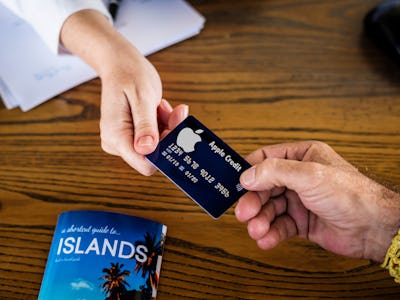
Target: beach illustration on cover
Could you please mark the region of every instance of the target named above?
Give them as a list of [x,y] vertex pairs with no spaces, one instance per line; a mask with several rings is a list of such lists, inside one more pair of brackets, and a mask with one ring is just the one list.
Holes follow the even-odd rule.
[[53,299],[62,300],[140,300],[155,299],[160,276],[161,263],[166,233],[166,226],[157,222],[129,215],[97,211],[70,211],[60,215],[58,221],[54,235],[38,299],[43,300]]

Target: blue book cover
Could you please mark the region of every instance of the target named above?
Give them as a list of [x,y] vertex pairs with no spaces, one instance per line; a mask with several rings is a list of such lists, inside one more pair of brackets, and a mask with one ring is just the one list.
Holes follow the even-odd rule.
[[160,223],[146,219],[126,214],[100,211],[68,211],[59,215],[50,250],[38,299],[43,300],[55,299],[60,300],[74,300],[83,299],[87,300],[102,299],[108,300],[149,299],[155,299],[160,276],[160,271],[167,226]]

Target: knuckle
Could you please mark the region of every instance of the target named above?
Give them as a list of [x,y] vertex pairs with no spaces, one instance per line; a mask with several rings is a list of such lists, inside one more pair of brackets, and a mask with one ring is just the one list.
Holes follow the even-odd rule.
[[142,119],[135,121],[135,130],[145,131],[149,130],[153,128],[153,124],[148,120]]
[[273,170],[277,168],[280,160],[276,158],[269,158],[265,160],[265,166],[264,168],[260,168],[261,174],[264,175],[268,173],[270,171],[268,170]]
[[104,151],[110,154],[116,155],[117,151],[119,147],[119,139],[117,138],[117,134],[111,130],[107,127],[101,127],[100,130],[100,134],[101,146]]
[[324,165],[317,163],[309,163],[308,167],[310,168],[308,170],[309,182],[313,182],[317,187],[320,183],[326,182],[327,177],[329,177],[329,168],[325,165]]
[[113,152],[110,148],[107,143],[105,143],[102,139],[101,143],[101,147],[103,151],[109,154],[114,154],[111,152]]
[[102,133],[100,136],[101,142],[101,147],[103,151],[109,154],[114,155],[118,155],[118,148],[114,139],[109,139],[108,136]]
[[317,151],[322,152],[331,151],[332,149],[327,143],[320,141],[313,141],[311,142],[311,146],[310,148]]
[[136,86],[132,92],[131,90],[131,93],[132,97],[127,97],[132,101],[132,105],[136,106],[147,105],[153,104],[156,105],[161,101],[162,96],[161,89],[159,88],[154,88],[150,83],[146,82],[141,85],[140,88]]

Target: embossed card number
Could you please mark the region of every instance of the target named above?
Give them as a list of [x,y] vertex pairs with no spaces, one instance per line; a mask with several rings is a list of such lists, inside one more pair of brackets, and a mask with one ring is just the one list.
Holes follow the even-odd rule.
[[242,172],[251,166],[251,165],[193,116],[189,116],[165,137],[160,142],[158,146],[154,152],[146,156],[148,160],[181,189],[210,215],[216,220],[228,209],[246,192],[239,183],[239,178]]

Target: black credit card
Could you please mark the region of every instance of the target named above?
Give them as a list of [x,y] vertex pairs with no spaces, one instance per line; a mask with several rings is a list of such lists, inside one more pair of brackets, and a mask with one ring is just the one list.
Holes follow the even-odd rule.
[[200,122],[192,116],[189,116],[161,140],[154,152],[146,156],[149,161],[182,190],[211,216],[215,219],[219,218],[222,214],[232,206],[246,191],[240,184],[239,179],[242,172],[252,166],[230,147]]

